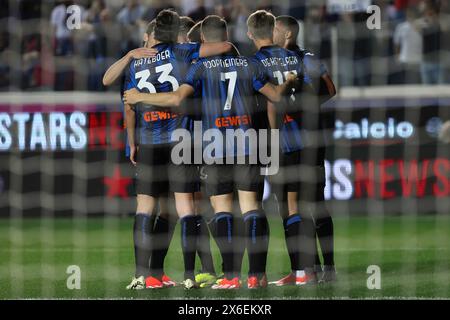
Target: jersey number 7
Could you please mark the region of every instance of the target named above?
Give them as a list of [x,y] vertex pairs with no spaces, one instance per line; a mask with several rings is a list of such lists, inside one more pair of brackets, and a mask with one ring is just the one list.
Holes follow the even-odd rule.
[[224,107],[224,110],[230,110],[235,89],[237,77],[237,73],[236,71],[232,71],[232,72],[221,73],[220,75],[221,77],[221,81],[227,82],[225,81],[229,80],[229,82],[227,90],[227,96]]

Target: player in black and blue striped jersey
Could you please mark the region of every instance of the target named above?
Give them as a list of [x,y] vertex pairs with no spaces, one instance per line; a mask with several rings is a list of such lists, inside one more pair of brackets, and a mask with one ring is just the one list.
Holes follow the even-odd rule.
[[[124,93],[127,103],[136,103],[143,102],[164,107],[179,107],[182,101],[196,92],[200,92],[202,97],[201,110],[202,129],[204,133],[213,130],[222,133],[218,139],[204,147],[203,152],[206,163],[205,168],[207,189],[215,214],[216,241],[221,252],[225,277],[220,283],[212,288],[231,289],[240,287],[240,263],[235,264],[235,246],[234,219],[232,214],[233,200],[233,190],[238,189],[239,202],[246,225],[246,245],[249,256],[249,269],[248,288],[255,288],[267,285],[265,270],[268,241],[268,224],[264,213],[261,209],[257,194],[261,178],[259,165],[255,164],[236,164],[239,155],[246,159],[253,152],[247,143],[238,148],[234,145],[228,149],[229,138],[238,130],[246,132],[253,128],[252,118],[257,106],[254,97],[255,92],[260,92],[273,101],[279,101],[295,80],[295,75],[289,74],[287,82],[277,87],[268,82],[259,62],[231,53],[213,57],[201,59],[191,67],[184,83],[177,91],[171,93],[143,94],[133,90]],[[227,39],[227,29],[226,22],[218,16],[208,16],[202,23],[202,37],[206,43],[215,43]],[[207,148],[215,151],[208,155]],[[231,158],[232,165],[226,163]]]
[[[258,95],[258,104],[267,109],[268,118],[271,128],[280,130],[279,150],[280,154],[280,169],[277,175],[271,177],[271,183],[279,204],[279,211],[283,219],[286,243],[291,263],[292,274],[279,281],[273,283],[277,285],[292,284],[300,285],[315,282],[312,255],[307,253],[312,246],[311,241],[305,241],[307,235],[312,233],[313,226],[308,219],[304,219],[305,213],[300,211],[297,205],[297,197],[300,187],[300,152],[302,145],[300,130],[301,122],[301,111],[297,101],[298,93],[285,97],[275,106],[264,97]],[[248,35],[258,50],[254,56],[262,65],[267,76],[273,84],[282,84],[285,80],[285,75],[291,72],[297,74],[305,83],[304,88],[310,86],[309,79],[305,77],[301,57],[296,53],[281,47],[273,43],[273,35],[275,24],[275,16],[264,10],[258,10],[250,15],[247,21]]]
[[[309,142],[305,142],[300,153],[299,162],[302,172],[307,174],[302,174],[299,197],[301,204],[306,204],[311,210],[315,231],[313,243],[315,256],[315,264],[314,269],[316,273],[320,273],[322,269],[316,244],[316,235],[320,243],[323,260],[323,273],[320,279],[321,283],[335,280],[334,251],[334,235],[332,218],[325,205],[324,193],[325,183],[325,169],[324,165],[325,155],[324,124],[325,120],[321,105],[336,94],[336,90],[330,75],[325,66],[313,53],[298,46],[296,41],[299,31],[299,25],[296,19],[290,16],[278,16],[276,20],[274,35],[274,42],[280,46],[295,52],[302,58],[305,74],[312,86],[313,90],[307,94],[301,105],[301,129],[306,132]],[[304,215],[305,220],[308,220],[308,215]]]
[[[198,190],[197,169],[193,166],[172,166],[170,155],[172,146],[171,133],[178,128],[190,128],[192,122],[189,116],[181,113],[158,109],[151,106],[139,104],[133,107],[126,105],[126,123],[130,152],[130,159],[136,166],[137,211],[135,225],[135,243],[135,247],[136,261],[141,261],[137,268],[135,279],[145,278],[147,288],[162,288],[167,279],[162,270],[169,243],[165,228],[151,230],[151,214],[158,201],[160,211],[167,211],[167,195],[169,190],[175,193],[176,208],[182,225],[182,245],[185,264],[185,278],[190,281],[188,287],[194,287],[195,248],[193,236],[197,234],[197,220],[195,216],[193,193]],[[176,44],[179,28],[179,15],[172,11],[164,10],[158,14],[149,44],[159,52],[154,57],[132,60],[126,75],[125,89],[135,88],[144,92],[167,92],[175,90],[179,87],[179,80],[183,78],[192,60],[200,57],[228,51],[232,44],[226,42],[204,45],[194,43]],[[149,242],[140,241],[151,236],[155,239],[159,237],[161,241],[154,241],[151,249]],[[150,271],[140,264],[147,264],[150,256]]]
[[[143,36],[143,46],[132,50],[108,68],[103,77],[103,83],[106,87],[112,85],[124,72],[132,59],[150,58],[155,56],[159,52],[155,49],[151,48],[153,44],[149,42],[156,22],[152,21],[147,27],[147,29]],[[197,252],[200,258],[202,269],[200,273],[196,275],[201,286],[207,286],[215,282],[216,277],[210,247],[209,230],[206,222],[201,214],[197,214],[197,224],[199,228],[199,237],[197,247]],[[180,19],[180,26],[178,34],[178,43],[194,42],[201,43],[200,35],[195,36],[194,21],[188,17],[182,16]],[[151,216],[150,221],[155,221],[150,223],[155,230],[166,229],[167,239],[171,239],[174,231],[174,221],[168,217],[163,217],[164,212],[157,213],[155,208],[155,213]],[[125,154],[128,159],[130,156],[130,149],[127,136],[125,133]],[[145,255],[140,263],[137,262],[136,268],[145,269],[147,264]],[[123,95],[125,80],[124,75],[121,84],[121,98]],[[175,284],[165,276],[164,285]],[[139,286],[139,281],[134,281],[134,284],[129,286],[129,288]],[[199,192],[195,194],[196,202],[200,202]],[[143,255],[137,255],[137,259]],[[123,111],[125,115],[125,107]]]

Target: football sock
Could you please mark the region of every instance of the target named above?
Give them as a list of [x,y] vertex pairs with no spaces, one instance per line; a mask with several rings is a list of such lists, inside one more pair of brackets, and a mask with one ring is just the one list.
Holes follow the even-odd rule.
[[234,217],[234,274],[235,277],[240,277],[241,275],[242,264],[246,246],[245,225],[242,215]]
[[318,218],[316,221],[316,230],[318,237],[322,253],[323,259],[323,264],[329,266],[334,266],[334,234],[333,222],[331,216],[327,215],[329,216]]
[[245,234],[246,244],[249,260],[249,276],[255,276],[259,277],[265,273],[266,269],[268,245],[269,243],[269,227],[266,215],[260,210],[254,210],[248,212],[243,215],[243,219],[245,224]]
[[300,266],[299,251],[299,243],[300,239],[299,238],[301,218],[299,214],[294,214],[283,219],[283,222],[285,234],[285,239],[287,248],[291,263],[291,270],[301,270]]
[[194,280],[194,274],[196,253],[197,243],[197,218],[194,214],[188,215],[180,219],[181,233],[181,243],[184,261],[185,271],[184,278]]
[[234,277],[234,251],[233,253],[234,245],[234,218],[232,214],[228,212],[220,212],[215,214],[214,223],[215,232],[216,237],[215,238],[217,245],[220,251],[223,263],[223,271],[226,278],[231,279]]
[[174,228],[174,224],[164,217],[158,216],[155,221],[153,232],[153,243],[152,258],[150,264],[151,275],[159,279],[161,278],[164,272],[163,270],[164,266],[164,260],[167,254],[168,248],[170,244],[173,234]]
[[299,241],[298,245],[299,255],[299,265],[302,270],[306,270],[311,273],[314,268],[315,259],[317,250],[315,242],[316,242],[315,237],[316,233],[314,221],[310,216],[305,216],[307,217],[302,217],[301,222],[299,226]]
[[196,215],[197,238],[197,252],[199,256],[202,266],[202,272],[205,273],[215,274],[215,270],[212,255],[211,253],[209,229],[205,220],[201,215]]
[[152,243],[152,232],[155,216],[141,213],[137,213],[134,220],[133,235],[134,244],[135,260],[135,268],[136,266],[135,276],[138,277],[142,276],[147,277],[149,270],[149,266],[152,249],[151,245]]

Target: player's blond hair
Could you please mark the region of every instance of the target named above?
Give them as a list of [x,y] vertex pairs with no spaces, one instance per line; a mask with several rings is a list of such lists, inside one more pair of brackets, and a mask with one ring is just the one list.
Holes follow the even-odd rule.
[[257,39],[273,39],[273,32],[275,25],[275,16],[271,13],[265,10],[258,10],[250,15],[247,20],[247,24],[249,32]]

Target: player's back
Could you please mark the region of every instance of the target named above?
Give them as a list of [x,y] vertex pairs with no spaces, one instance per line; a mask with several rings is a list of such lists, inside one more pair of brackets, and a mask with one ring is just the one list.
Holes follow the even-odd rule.
[[265,69],[267,75],[272,83],[277,85],[281,84],[286,81],[286,76],[288,72],[292,72],[298,74],[303,72],[301,57],[295,52],[285,49],[276,45],[270,46],[265,46],[255,53],[254,58],[260,61]]
[[262,88],[266,82],[265,77],[260,67],[247,57],[230,54],[200,59],[190,70],[186,78],[186,83],[192,86],[194,90],[200,93],[202,98],[201,105],[201,117],[203,130],[214,129],[218,129],[225,134],[227,129],[241,129],[245,131],[253,128],[253,116],[257,107],[255,97],[254,99],[255,92]]
[[[303,66],[301,58],[297,53],[275,45],[261,47],[258,52],[256,52],[253,58],[261,63],[270,82],[276,85],[284,83],[286,79],[287,73],[292,72],[303,77]],[[299,109],[295,104],[295,96],[285,96],[281,102],[277,104],[276,109],[282,111],[277,113],[277,125],[280,130],[281,147],[284,152],[290,152],[302,149],[300,134],[300,125],[301,113]],[[258,104],[265,106],[268,100],[262,95],[258,95]]]
[[245,130],[252,127],[252,116],[256,107],[254,96],[256,90],[263,86],[258,76],[259,71],[248,57],[231,55],[231,54],[200,59],[190,72],[188,83],[193,84],[195,89],[201,91],[202,103],[202,120],[204,129],[216,128],[222,131],[226,129],[236,129],[240,128]]
[[[180,84],[180,80],[183,79],[192,60],[198,57],[199,44],[177,44],[161,43],[154,46],[159,52],[156,56],[149,58],[144,58],[133,60],[130,64],[126,87],[128,89],[135,88],[142,92],[153,93],[176,91]],[[174,130],[181,127],[186,128],[190,126],[191,118],[179,113],[139,103],[136,107],[138,130],[141,144],[159,144],[171,142],[171,135]]]

